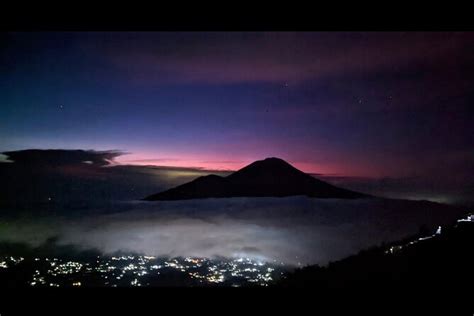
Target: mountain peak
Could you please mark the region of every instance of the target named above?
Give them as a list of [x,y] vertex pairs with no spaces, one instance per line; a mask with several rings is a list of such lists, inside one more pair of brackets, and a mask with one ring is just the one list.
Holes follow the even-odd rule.
[[211,176],[201,177],[190,182],[163,192],[145,198],[145,200],[173,200],[218,197],[279,197],[299,195],[305,195],[310,197],[329,198],[354,198],[367,197],[367,195],[336,187],[330,184],[315,178],[299,170],[284,160],[276,157],[270,157],[263,160],[258,160],[231,174],[226,177]]
[[289,166],[293,167],[288,162],[280,158],[274,157],[269,157],[262,160],[256,161],[253,163],[258,163],[267,165],[280,166]]
[[280,158],[274,157],[269,157],[262,160],[258,160],[235,172],[238,172],[252,166],[264,167],[275,168],[285,168],[290,167],[297,170],[297,169],[293,167],[293,166],[286,161]]
[[282,159],[277,157],[268,157],[262,160],[255,161],[255,162],[259,162],[276,163],[280,163],[289,164],[289,163]]

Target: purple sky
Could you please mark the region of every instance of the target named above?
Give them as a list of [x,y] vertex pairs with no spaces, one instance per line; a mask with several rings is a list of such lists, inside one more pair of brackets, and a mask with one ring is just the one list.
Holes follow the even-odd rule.
[[120,150],[129,153],[116,159],[122,164],[146,164],[235,170],[255,160],[271,156],[281,157],[304,171],[344,177],[389,178],[415,178],[428,184],[447,183],[463,190],[472,190],[474,170],[474,89],[474,33],[136,33],[115,33],[7,33],[1,35],[0,58],[0,147],[1,151],[37,148]]

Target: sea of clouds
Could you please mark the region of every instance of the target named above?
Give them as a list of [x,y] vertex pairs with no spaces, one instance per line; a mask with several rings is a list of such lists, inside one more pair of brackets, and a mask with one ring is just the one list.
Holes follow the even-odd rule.
[[117,202],[117,212],[112,212],[99,209],[88,210],[87,215],[42,216],[17,218],[5,218],[1,219],[0,242],[18,242],[37,247],[54,237],[59,245],[72,245],[82,249],[96,249],[105,254],[112,254],[120,251],[167,257],[185,256],[214,258],[219,257],[233,258],[248,257],[263,260],[281,262],[289,265],[322,264],[348,256],[368,247],[399,239],[418,232],[422,225],[434,231],[437,227],[455,220],[459,214],[458,210],[446,205],[428,202],[381,199],[361,199],[355,200],[321,199],[302,197],[282,198],[238,198],[145,202],[139,201]]

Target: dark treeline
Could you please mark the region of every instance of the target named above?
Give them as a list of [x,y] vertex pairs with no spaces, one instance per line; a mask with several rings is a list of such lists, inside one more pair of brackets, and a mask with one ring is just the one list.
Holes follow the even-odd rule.
[[444,228],[441,234],[426,240],[419,241],[411,244],[407,241],[396,244],[391,252],[389,246],[374,247],[339,261],[331,263],[324,267],[318,266],[310,266],[295,270],[277,283],[275,287],[292,288],[297,287],[319,292],[348,292],[356,294],[363,290],[387,296],[397,293],[408,293],[413,296],[440,295],[447,297],[455,295],[460,304],[468,302],[474,279],[473,267],[474,263],[473,249],[474,239],[474,222],[460,222],[450,227]]

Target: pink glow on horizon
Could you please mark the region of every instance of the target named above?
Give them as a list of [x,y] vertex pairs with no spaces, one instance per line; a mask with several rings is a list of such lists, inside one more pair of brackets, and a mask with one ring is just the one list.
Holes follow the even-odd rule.
[[[236,171],[248,165],[257,160],[262,160],[270,156],[254,157],[249,158],[243,157],[235,157],[235,159],[227,157],[218,158],[214,156],[211,157],[198,155],[194,156],[189,155],[184,157],[182,154],[176,155],[166,155],[160,156],[152,154],[128,154],[114,159],[119,164],[126,165],[159,166],[174,167],[196,169],[210,171]],[[304,172],[314,174],[334,175],[361,176],[361,175],[370,177],[374,174],[367,172],[366,168],[361,168],[357,169],[353,166],[343,165],[336,163],[316,163],[301,161],[295,161],[291,159],[287,159],[280,157],[298,169]],[[178,158],[170,158],[172,157],[180,157]]]
[[172,159],[160,159],[162,158],[155,159],[149,158],[134,160],[124,159],[119,158],[115,160],[121,164],[131,165],[152,166],[163,166],[172,167],[187,168],[204,170],[215,171],[234,171],[239,169],[243,167],[249,163],[243,162],[234,162],[204,161],[197,159],[182,160]]

